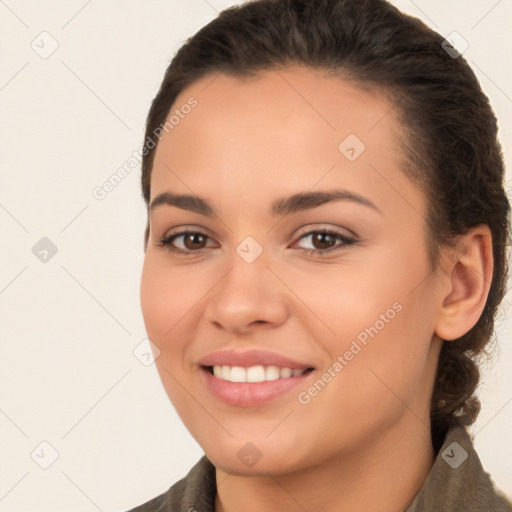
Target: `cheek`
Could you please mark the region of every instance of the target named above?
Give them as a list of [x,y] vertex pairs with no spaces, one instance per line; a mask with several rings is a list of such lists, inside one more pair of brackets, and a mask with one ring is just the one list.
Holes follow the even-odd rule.
[[181,268],[173,268],[160,264],[154,256],[148,255],[145,260],[141,278],[140,297],[141,308],[148,338],[160,349],[160,354],[156,361],[156,365],[163,380],[167,378],[163,372],[164,367],[174,375],[185,373],[184,358],[188,341],[193,338],[194,323],[198,321],[195,315],[198,310],[200,298],[204,295],[204,290],[197,284],[199,280],[190,279],[190,272],[185,271]]
[[343,348],[343,340],[348,341],[377,323],[377,329],[381,331],[400,316],[397,311],[402,308],[412,287],[413,276],[418,274],[418,269],[406,269],[404,262],[401,273],[396,270],[401,264],[391,257],[386,261],[380,253],[375,256],[365,257],[354,256],[353,261],[334,265],[318,265],[314,272],[297,270],[289,274],[288,281],[293,283],[294,292],[315,318],[306,311],[307,315],[302,315],[304,326],[310,325],[319,333],[323,329],[322,339],[330,347],[337,350]]
[[187,409],[187,395],[183,393],[181,382],[185,383],[188,378],[184,362],[188,341],[193,336],[191,322],[197,321],[194,317],[194,306],[202,296],[198,287],[190,278],[190,274],[182,269],[168,267],[160,259],[160,255],[146,253],[141,279],[140,294],[140,303],[146,330],[148,337],[160,350],[159,356],[154,361],[164,388],[171,401],[179,412]]
[[[370,332],[383,339],[386,334],[395,339],[397,345],[411,333],[419,333],[432,328],[429,321],[432,317],[433,303],[433,290],[429,288],[431,280],[427,279],[431,273],[426,253],[423,249],[420,236],[417,232],[413,240],[398,236],[380,242],[379,246],[364,248],[355,252],[353,258],[341,265],[320,267],[301,290],[301,294],[306,297],[328,326],[344,340],[351,339],[362,333],[362,339]],[[339,336],[331,336],[333,340]]]
[[304,317],[304,328],[309,330],[328,355],[325,371],[342,357],[343,370],[339,371],[333,387],[340,391],[350,389],[350,393],[341,395],[335,400],[342,408],[352,403],[356,414],[357,403],[362,401],[369,406],[378,408],[384,399],[397,400],[393,393],[410,400],[423,379],[433,332],[432,320],[434,313],[433,291],[428,278],[429,269],[426,257],[411,246],[397,244],[392,250],[376,251],[376,257],[363,258],[348,265],[319,267],[314,276],[294,281],[301,284],[295,288],[298,296],[306,298],[305,302],[317,318],[312,323]]
[[140,299],[142,312],[148,333],[151,332],[156,338],[161,340],[165,337],[171,338],[179,319],[184,317],[193,307],[194,303],[198,301],[198,291],[194,285],[194,280],[187,278],[187,273],[182,270],[165,266],[158,261],[158,257],[147,254],[145,259],[141,278]]

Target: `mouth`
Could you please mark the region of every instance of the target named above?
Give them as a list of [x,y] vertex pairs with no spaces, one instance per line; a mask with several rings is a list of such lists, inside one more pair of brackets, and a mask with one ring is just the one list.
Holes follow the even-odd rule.
[[314,370],[314,368],[292,369],[288,367],[280,367],[273,365],[263,366],[265,365],[256,365],[248,367],[223,365],[202,366],[202,368],[216,378],[234,383],[252,383],[267,382],[282,379],[286,379],[299,376],[304,375]]
[[305,381],[314,373],[314,368],[292,369],[288,367],[283,367],[258,365],[249,367],[218,365],[200,365],[201,375],[203,383],[207,390],[217,399],[228,405],[240,407],[247,407],[267,404],[279,399],[298,400],[290,391],[300,386],[304,386]]

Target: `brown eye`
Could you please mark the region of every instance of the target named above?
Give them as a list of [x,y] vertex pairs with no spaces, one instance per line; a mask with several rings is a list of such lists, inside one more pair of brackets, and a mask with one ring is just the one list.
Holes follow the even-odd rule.
[[312,242],[316,249],[322,250],[331,248],[336,242],[336,236],[328,233],[319,232],[312,235]]
[[158,244],[159,246],[164,247],[167,251],[187,255],[191,255],[195,252],[199,252],[207,247],[207,242],[209,238],[206,234],[194,231],[183,231],[172,234],[162,237]]
[[296,243],[309,239],[309,243],[314,247],[308,248],[300,247],[305,254],[309,254],[324,255],[333,252],[340,251],[347,247],[356,243],[356,240],[338,232],[324,229],[325,230],[314,230],[307,233],[300,237],[299,241]]
[[206,243],[207,237],[199,233],[190,233],[183,235],[184,246],[188,249],[192,250],[196,249],[200,249],[204,247]]

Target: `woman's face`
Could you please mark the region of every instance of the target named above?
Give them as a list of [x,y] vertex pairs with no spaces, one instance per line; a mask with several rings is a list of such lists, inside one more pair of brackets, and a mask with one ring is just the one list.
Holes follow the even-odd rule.
[[[296,67],[243,80],[224,75],[208,76],[183,91],[172,108],[173,128],[164,134],[157,147],[151,181],[151,201],[160,196],[159,205],[150,210],[150,232],[141,281],[141,305],[148,336],[161,352],[155,361],[164,387],[182,420],[215,465],[231,473],[254,474],[268,471],[276,474],[305,468],[337,456],[347,457],[386,436],[388,440],[406,429],[428,430],[429,404],[439,347],[433,340],[440,300],[440,277],[430,270],[425,242],[426,204],[423,192],[405,176],[396,110],[379,95],[361,91],[340,78],[327,78],[308,69]],[[199,196],[201,200],[170,200],[171,195]],[[330,201],[317,194],[334,194]]]

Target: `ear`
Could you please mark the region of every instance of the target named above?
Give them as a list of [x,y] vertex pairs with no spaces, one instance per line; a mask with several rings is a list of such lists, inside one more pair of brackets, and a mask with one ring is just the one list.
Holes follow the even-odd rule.
[[493,275],[492,236],[488,225],[480,225],[471,229],[468,233],[460,236],[454,254],[444,266],[444,270],[450,278],[447,290],[443,292],[435,332],[441,339],[448,340],[457,339],[469,331],[477,322],[481,315],[486,303]]

